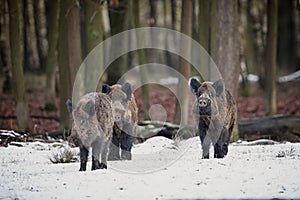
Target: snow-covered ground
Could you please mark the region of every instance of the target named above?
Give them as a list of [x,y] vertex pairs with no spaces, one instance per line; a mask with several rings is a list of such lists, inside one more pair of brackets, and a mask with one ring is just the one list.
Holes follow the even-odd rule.
[[[183,142],[174,141],[159,137],[148,139],[145,143],[134,146],[134,157],[133,161],[114,161],[108,163],[108,170],[89,171],[92,163],[88,162],[88,171],[79,173],[79,163],[57,164],[52,164],[49,159],[53,153],[69,147],[56,143],[47,144],[38,142],[30,143],[22,143],[23,147],[10,146],[6,148],[0,146],[0,199],[123,199],[172,199],[227,198],[300,198],[300,143],[290,143],[270,145],[259,145],[231,144],[227,158],[202,160],[199,139],[193,138]],[[77,147],[72,150],[78,152]]]

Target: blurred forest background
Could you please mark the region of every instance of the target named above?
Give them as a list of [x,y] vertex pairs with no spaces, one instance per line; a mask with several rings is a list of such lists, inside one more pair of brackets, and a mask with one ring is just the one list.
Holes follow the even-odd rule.
[[[299,78],[300,60],[300,6],[298,0],[188,0],[43,0],[0,0],[0,121],[0,129],[11,129],[20,131],[41,132],[51,132],[70,128],[70,119],[65,104],[66,100],[71,98],[73,84],[77,70],[84,59],[92,49],[105,39],[122,31],[139,27],[163,27],[178,31],[188,35],[201,44],[213,58],[222,74],[227,87],[233,94],[238,104],[238,119],[248,119],[277,114],[295,115],[300,114],[299,82],[294,81]],[[177,70],[187,78],[195,74],[195,70],[189,64],[179,57],[163,51],[148,49],[128,53],[113,62],[100,81],[110,84],[115,84],[125,72],[138,64],[166,62],[170,66]],[[180,109],[173,94],[165,88],[146,85],[135,92],[138,101],[140,121],[149,117],[146,111],[152,103],[161,103],[168,111],[167,121],[177,123]],[[191,119],[188,102],[181,108],[185,114],[185,123],[188,124]],[[189,94],[189,86],[182,86],[180,98],[186,98]]]

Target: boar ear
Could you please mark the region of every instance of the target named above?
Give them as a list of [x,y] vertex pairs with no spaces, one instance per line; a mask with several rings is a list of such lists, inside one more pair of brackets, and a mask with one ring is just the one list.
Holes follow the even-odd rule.
[[69,98],[66,102],[67,109],[69,113],[72,113],[74,106],[73,108],[73,104],[71,100]]
[[225,88],[224,81],[221,79],[218,80],[213,83],[213,86],[216,91],[216,95],[219,96],[222,94]]
[[130,83],[127,82],[122,85],[122,90],[126,93],[127,97],[127,101],[128,100],[131,98],[132,94],[132,89]]
[[93,101],[92,100],[88,101],[83,107],[83,110],[91,116],[93,116],[95,113],[95,105]]
[[195,94],[197,93],[198,89],[201,85],[201,84],[197,79],[193,78],[190,80],[190,88],[192,93]]
[[111,90],[112,90],[110,86],[106,84],[103,84],[102,87],[102,93],[103,93],[107,94],[111,92]]

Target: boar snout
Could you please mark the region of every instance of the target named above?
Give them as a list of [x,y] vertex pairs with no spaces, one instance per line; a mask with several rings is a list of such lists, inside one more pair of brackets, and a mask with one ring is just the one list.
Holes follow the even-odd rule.
[[199,107],[208,107],[206,106],[210,105],[210,100],[207,98],[200,98],[199,101]]

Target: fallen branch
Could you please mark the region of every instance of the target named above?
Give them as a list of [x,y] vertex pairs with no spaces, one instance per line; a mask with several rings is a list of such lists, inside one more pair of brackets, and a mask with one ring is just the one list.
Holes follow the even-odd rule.
[[292,115],[285,116],[278,115],[274,116],[267,117],[248,120],[243,120],[239,121],[238,125],[239,131],[239,136],[243,139],[250,139],[254,137],[263,138],[271,138],[277,140],[286,140],[296,142],[300,141],[300,116],[290,116]]

